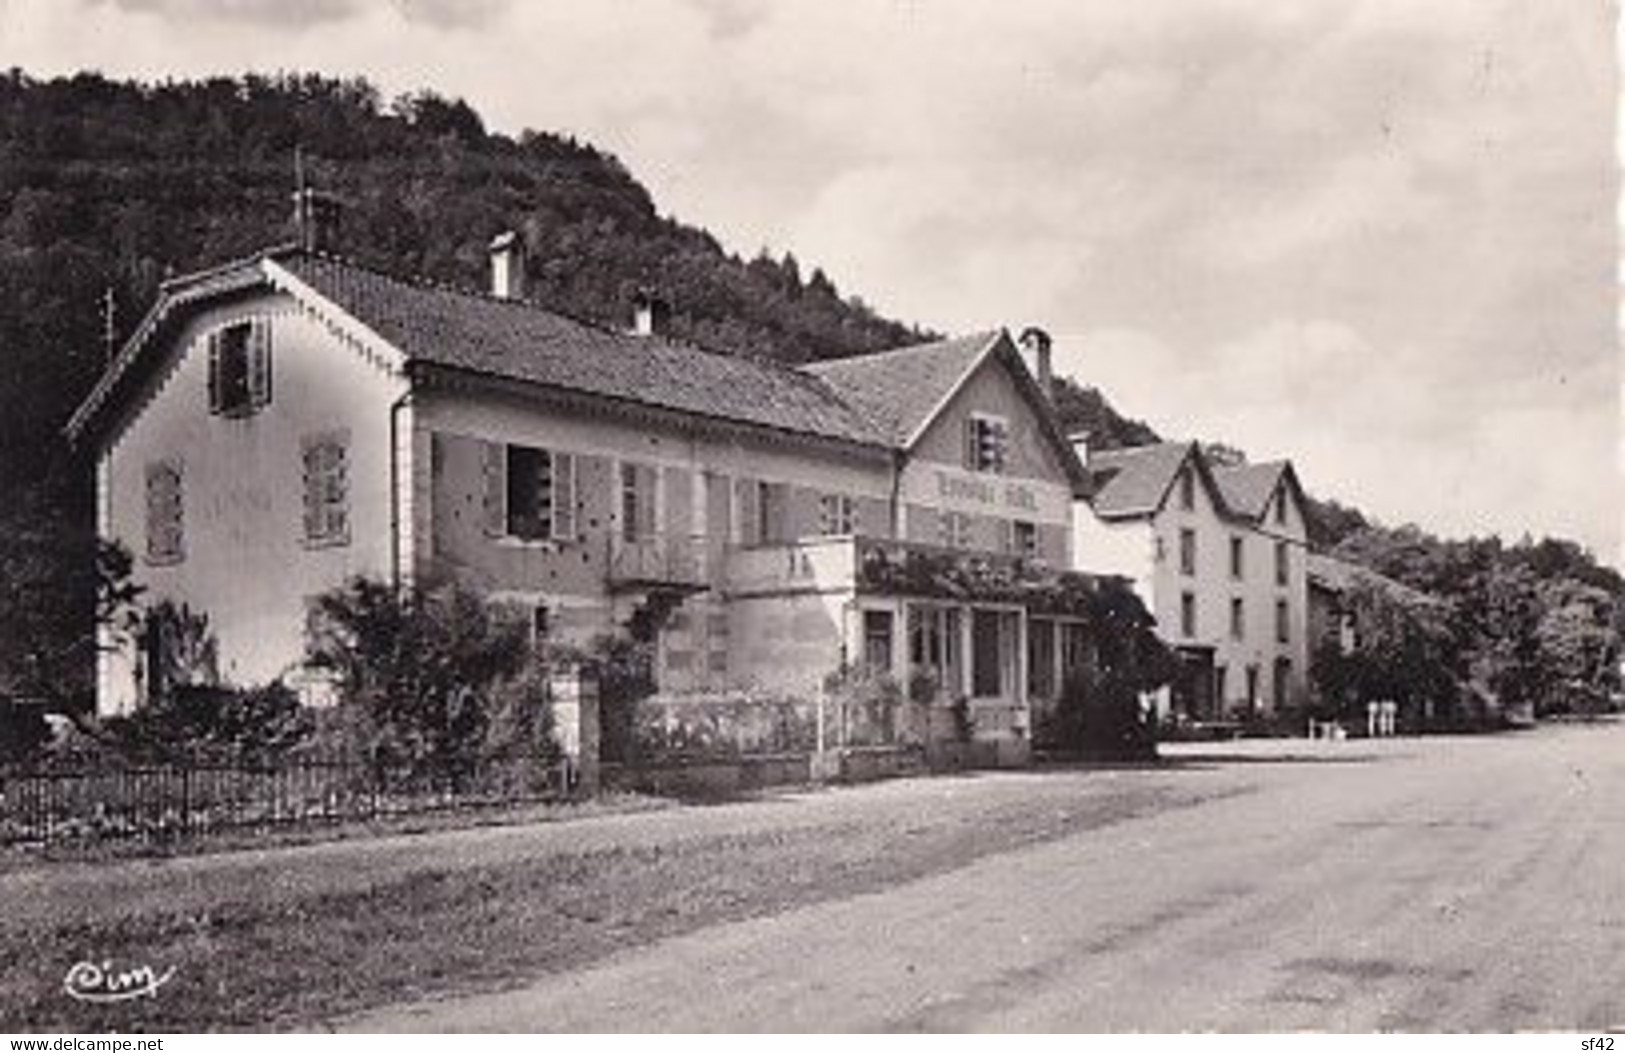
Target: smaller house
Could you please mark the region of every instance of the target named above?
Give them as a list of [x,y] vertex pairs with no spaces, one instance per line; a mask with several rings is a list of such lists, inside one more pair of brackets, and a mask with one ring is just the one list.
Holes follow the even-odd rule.
[[1080,570],[1129,576],[1157,621],[1160,634],[1182,659],[1184,673],[1157,701],[1160,716],[1177,720],[1226,721],[1300,709],[1307,699],[1308,641],[1306,580],[1307,522],[1304,494],[1290,462],[1232,466],[1216,465],[1196,442],[1169,442],[1143,447],[1092,451],[1085,440],[1075,440],[1091,477],[1092,493],[1077,498],[1074,515],[1074,546]]
[[[1387,698],[1327,698],[1327,665],[1360,651],[1372,629],[1369,619],[1376,616],[1389,626],[1406,624],[1424,646],[1441,647],[1447,643],[1450,604],[1438,596],[1419,590],[1362,566],[1318,553],[1310,555],[1308,566],[1309,630],[1316,693],[1322,708],[1335,711],[1366,701],[1391,701]],[[1414,728],[1457,726],[1464,722],[1480,724],[1501,714],[1501,703],[1482,682],[1457,679],[1453,672],[1440,668],[1438,682],[1423,684],[1407,673],[1402,678],[1399,702],[1402,727]],[[1364,609],[1354,598],[1358,589],[1370,588],[1405,614],[1397,624],[1384,613]]]

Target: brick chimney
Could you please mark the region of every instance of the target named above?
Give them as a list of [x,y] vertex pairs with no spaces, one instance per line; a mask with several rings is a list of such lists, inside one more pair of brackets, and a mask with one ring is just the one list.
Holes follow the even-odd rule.
[[509,300],[524,300],[526,293],[526,271],[524,249],[518,235],[512,231],[507,231],[495,236],[489,247],[490,256],[491,296]]
[[1030,358],[1033,373],[1046,400],[1053,400],[1052,344],[1050,334],[1036,326],[1028,326],[1021,333],[1018,342],[1023,352]]
[[1091,431],[1087,429],[1080,429],[1068,434],[1068,440],[1080,463],[1087,465],[1089,460]]
[[671,311],[670,303],[652,290],[646,288],[638,290],[633,299],[633,319],[632,332],[636,335],[645,337],[654,336],[665,336],[669,334]]

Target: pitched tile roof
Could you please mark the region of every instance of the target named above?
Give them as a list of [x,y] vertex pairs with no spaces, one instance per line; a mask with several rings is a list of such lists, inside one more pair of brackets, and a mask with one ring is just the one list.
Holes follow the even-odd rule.
[[859,411],[896,446],[905,448],[932,419],[945,401],[1004,334],[996,330],[883,352],[804,365],[804,371],[823,380]]
[[885,445],[889,436],[816,376],[776,363],[708,352],[655,337],[638,336],[589,325],[529,304],[404,281],[348,262],[301,252],[278,254],[274,260],[324,298],[398,348],[411,360],[807,435],[869,445]]
[[1153,514],[1160,508],[1180,468],[1192,454],[1194,444],[1187,442],[1166,442],[1153,445],[1091,452],[1087,467],[1099,486],[1090,502],[1095,514],[1103,518],[1127,518]]
[[1310,583],[1332,592],[1342,593],[1350,590],[1358,583],[1373,585],[1386,591],[1395,597],[1419,604],[1441,606],[1447,604],[1442,598],[1414,588],[1361,565],[1319,553],[1311,552],[1307,556],[1306,570]]
[[1285,460],[1265,463],[1215,467],[1212,474],[1229,508],[1238,514],[1255,519],[1262,518],[1288,464]]

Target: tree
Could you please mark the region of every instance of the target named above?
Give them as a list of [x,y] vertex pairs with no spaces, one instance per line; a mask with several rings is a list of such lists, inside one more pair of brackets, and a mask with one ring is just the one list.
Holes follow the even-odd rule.
[[1536,707],[1536,714],[1569,713],[1593,714],[1605,710],[1619,685],[1618,666],[1620,650],[1617,633],[1613,629],[1615,601],[1605,590],[1571,580],[1544,589],[1543,612],[1535,629],[1543,675],[1543,688]]
[[546,726],[543,686],[530,660],[529,627],[518,620],[498,620],[481,596],[453,583],[401,588],[369,578],[357,578],[318,597],[309,647],[312,664],[336,674],[342,708],[350,719],[356,745],[379,766],[456,777],[470,772],[479,759],[506,748],[533,753],[541,749]]
[[1417,726],[1454,717],[1458,698],[1456,646],[1447,607],[1370,580],[1357,580],[1343,595],[1344,611],[1354,624],[1354,647],[1345,653],[1339,641],[1323,641],[1315,656],[1314,666],[1320,716],[1356,724],[1363,720],[1366,703],[1382,701],[1397,702],[1408,723]]
[[95,709],[94,663],[99,650],[130,646],[142,624],[138,603],[143,590],[131,580],[133,561],[128,551],[116,543],[86,537],[75,518],[24,492],[0,514],[0,693],[43,702],[45,711],[85,720]]

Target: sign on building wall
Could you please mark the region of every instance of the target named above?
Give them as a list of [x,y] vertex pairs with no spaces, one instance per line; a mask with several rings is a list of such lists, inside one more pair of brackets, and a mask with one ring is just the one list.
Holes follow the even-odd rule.
[[1045,480],[971,472],[959,467],[929,462],[917,462],[904,469],[900,490],[904,503],[926,505],[962,512],[1061,524],[1069,522],[1071,496],[1069,487]]

